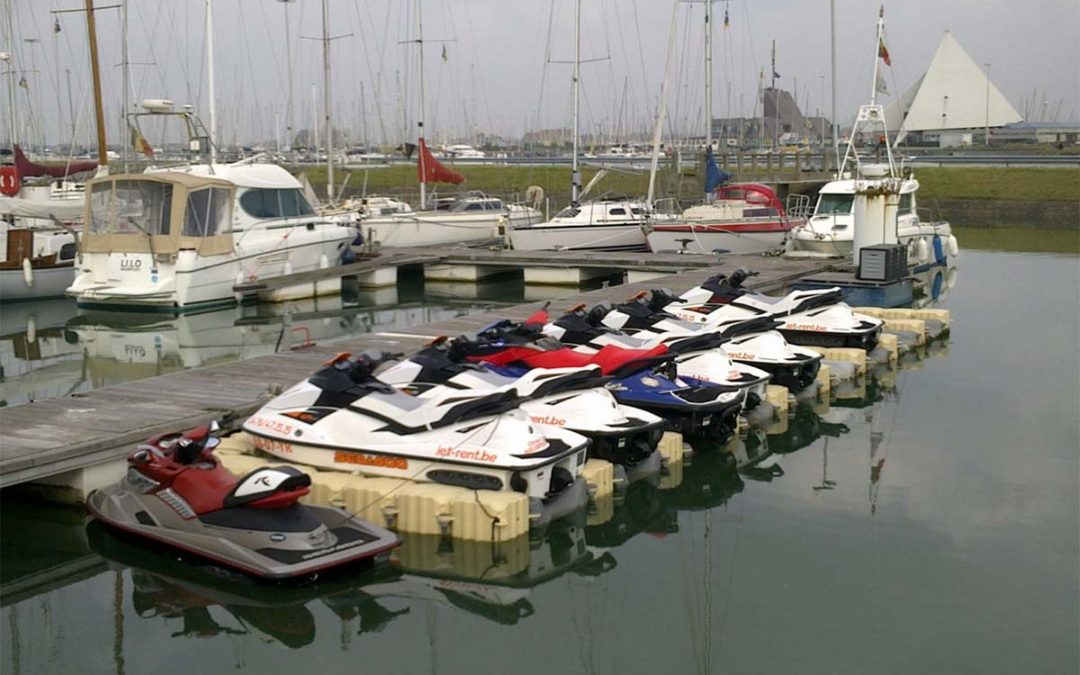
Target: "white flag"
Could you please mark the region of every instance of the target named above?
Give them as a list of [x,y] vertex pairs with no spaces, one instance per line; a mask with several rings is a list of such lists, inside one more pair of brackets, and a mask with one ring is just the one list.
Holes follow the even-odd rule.
[[876,76],[875,91],[885,95],[890,95],[883,75],[879,69]]

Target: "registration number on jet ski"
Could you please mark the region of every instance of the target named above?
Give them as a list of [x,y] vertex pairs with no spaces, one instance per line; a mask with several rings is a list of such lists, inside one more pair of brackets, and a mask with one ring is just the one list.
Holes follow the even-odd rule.
[[274,454],[291,454],[294,448],[290,442],[260,437],[253,437],[253,443],[256,448],[262,451]]
[[408,468],[408,460],[402,457],[398,457],[379,455],[373,455],[355,452],[336,451],[334,455],[334,462],[339,463],[404,470]]

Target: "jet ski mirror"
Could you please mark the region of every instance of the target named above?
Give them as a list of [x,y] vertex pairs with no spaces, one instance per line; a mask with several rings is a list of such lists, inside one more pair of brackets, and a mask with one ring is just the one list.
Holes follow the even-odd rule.
[[648,291],[641,291],[628,298],[627,302],[641,301],[643,302],[648,295]]
[[325,367],[337,366],[340,364],[348,362],[352,356],[350,352],[340,352],[330,359],[329,359],[321,364]]
[[424,345],[424,348],[441,348],[446,347],[449,340],[448,336],[444,335],[440,335]]
[[583,303],[578,303],[573,306],[567,310],[567,314],[572,314],[576,313],[581,312],[586,308],[587,304],[582,302]]

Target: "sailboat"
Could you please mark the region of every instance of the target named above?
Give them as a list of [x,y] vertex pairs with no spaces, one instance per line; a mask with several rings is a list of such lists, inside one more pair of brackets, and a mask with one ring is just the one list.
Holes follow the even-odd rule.
[[674,222],[655,223],[647,227],[648,246],[653,252],[674,251],[689,253],[708,253],[714,251],[724,251],[741,254],[762,252],[781,248],[792,229],[805,223],[805,213],[809,198],[797,194],[786,207],[772,188],[760,183],[727,183],[731,176],[720,169],[713,154],[712,131],[712,39],[711,0],[705,0],[705,97],[706,137],[704,203],[687,208]]
[[[646,242],[642,226],[651,220],[652,207],[649,201],[620,198],[605,199],[582,203],[581,179],[579,165],[579,112],[581,20],[581,0],[576,1],[575,46],[573,81],[573,144],[570,204],[549,221],[523,224],[510,224],[508,234],[512,248],[519,250],[588,250],[621,251],[645,250]],[[595,177],[585,192],[596,182]]]
[[[70,176],[96,170],[98,162],[70,162],[66,165],[48,166],[32,162],[15,143],[14,78],[9,78],[10,136],[13,148],[13,165],[0,166],[0,302],[21,301],[63,296],[64,290],[73,280],[77,250],[77,244],[73,229],[82,218],[83,206],[82,184],[69,180]],[[99,85],[93,17],[93,5],[89,2],[87,16],[95,87]],[[27,179],[41,178],[46,180],[31,183],[23,182]],[[13,42],[15,36],[8,34],[8,42]],[[105,153],[103,140],[99,150]],[[5,62],[12,57],[4,54]]]
[[418,67],[419,97],[418,112],[417,175],[420,186],[420,203],[417,211],[404,202],[383,197],[361,197],[343,205],[345,209],[354,210],[359,214],[361,232],[367,241],[387,246],[425,246],[486,241],[497,237],[501,226],[515,227],[540,221],[543,216],[536,209],[522,204],[509,204],[500,199],[477,192],[473,192],[436,200],[432,205],[427,202],[427,184],[434,183],[460,185],[466,181],[462,174],[441,164],[432,154],[425,140],[424,118],[424,73],[421,1],[416,1],[417,37],[415,41],[419,49]]
[[[806,224],[794,230],[791,243],[793,252],[842,257],[852,257],[855,237],[855,194],[862,182],[889,179],[899,182],[899,198],[895,226],[896,241],[907,246],[908,265],[918,270],[937,265],[945,265],[950,256],[955,257],[960,249],[947,221],[925,222],[920,219],[916,198],[919,184],[910,169],[903,170],[899,167],[891,145],[883,106],[877,103],[877,93],[884,91],[884,79],[880,73],[881,63],[891,66],[891,59],[885,44],[883,5],[877,23],[873,80],[869,105],[860,106],[846,149],[835,179],[821,188],[815,207]],[[878,140],[887,160],[883,163],[871,160],[866,155],[868,148],[859,148],[856,141],[865,135]]]

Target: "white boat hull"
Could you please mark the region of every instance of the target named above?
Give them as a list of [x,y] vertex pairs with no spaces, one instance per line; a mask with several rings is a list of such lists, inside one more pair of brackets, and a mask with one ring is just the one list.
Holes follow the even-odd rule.
[[540,212],[530,208],[512,207],[508,215],[495,211],[467,212],[459,213],[428,211],[381,216],[361,220],[359,226],[365,241],[377,242],[384,246],[433,246],[486,241],[499,236],[499,227],[505,223],[511,228],[539,221]]
[[537,225],[512,229],[508,232],[512,248],[518,250],[602,250],[609,251],[632,250],[645,250],[647,245],[640,223],[619,223],[614,224],[580,225]]
[[647,237],[649,248],[653,253],[668,252],[703,253],[707,254],[719,250],[737,254],[752,254],[782,248],[788,236],[790,229],[753,230],[739,225],[730,226],[679,224],[652,230]]
[[341,249],[349,245],[356,233],[350,228],[342,228],[332,237],[323,238],[319,233],[296,228],[289,238],[287,245],[276,248],[249,243],[246,247],[239,243],[233,253],[215,256],[201,256],[191,250],[180,251],[174,263],[157,263],[149,253],[91,253],[84,256],[84,269],[66,291],[76,298],[80,306],[125,306],[170,310],[231,303],[237,301],[233,288],[237,283],[270,279],[280,276],[320,269],[324,258],[329,264],[339,259]]
[[67,288],[73,282],[75,275],[75,269],[72,264],[54,267],[36,268],[32,270],[32,283],[28,284],[23,268],[12,270],[0,270],[0,302],[34,300],[46,298],[63,297]]

